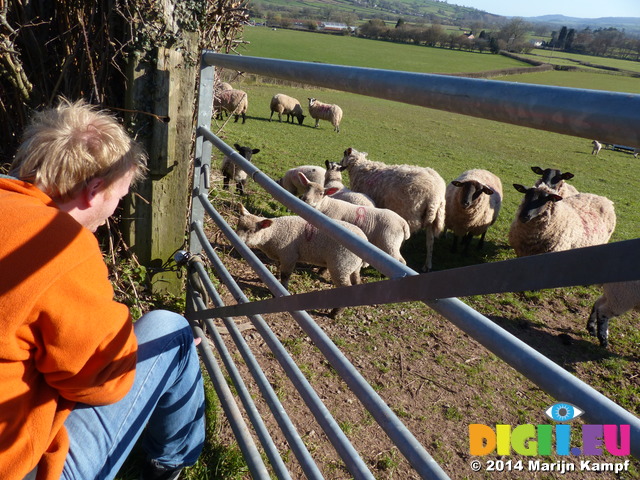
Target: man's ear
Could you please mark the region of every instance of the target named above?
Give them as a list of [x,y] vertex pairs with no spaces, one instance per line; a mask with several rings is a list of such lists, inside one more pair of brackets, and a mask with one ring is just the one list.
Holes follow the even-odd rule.
[[106,185],[104,179],[99,177],[97,177],[90,180],[89,181],[82,191],[83,200],[87,207],[91,206],[97,195],[105,189]]

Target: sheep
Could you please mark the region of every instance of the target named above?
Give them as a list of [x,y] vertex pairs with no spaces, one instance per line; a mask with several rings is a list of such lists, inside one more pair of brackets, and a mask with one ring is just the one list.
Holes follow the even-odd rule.
[[602,147],[602,144],[596,140],[593,140],[592,143],[593,147],[592,151],[592,155],[596,155],[597,156],[600,151]]
[[234,88],[229,83],[225,82],[221,82],[218,86],[218,90],[220,91],[231,90]]
[[248,107],[248,99],[246,91],[235,89],[230,90],[224,90],[217,93],[214,98],[214,107],[219,108],[218,117],[222,118],[222,111],[225,111],[231,114],[235,115],[235,122],[237,122],[241,114],[242,116],[242,123],[244,124],[246,120],[246,114]]
[[308,108],[310,116],[316,120],[315,128],[317,128],[320,120],[327,120],[333,125],[334,131],[338,132],[340,131],[339,127],[343,114],[342,109],[337,105],[323,103],[314,98],[308,98],[309,104]]
[[615,229],[616,217],[613,203],[608,198],[588,193],[582,193],[564,198],[545,185],[529,188],[514,183],[514,188],[525,195],[518,209],[509,231],[508,241],[519,257],[583,247],[607,243]]
[[640,280],[633,281],[609,283],[603,285],[603,294],[598,298],[594,304],[587,323],[587,331],[593,336],[597,336],[601,346],[607,349],[608,345],[608,325],[611,318],[619,316],[632,309],[636,310],[640,309]]
[[[327,268],[333,283],[336,287],[360,284],[360,270],[362,266],[362,259],[344,246],[299,216],[285,216],[268,219],[251,214],[242,205],[236,231],[239,237],[249,248],[257,248],[278,264],[282,285],[288,289],[289,280],[297,263],[305,263]],[[337,222],[342,226],[366,241],[366,235],[357,226],[344,222]],[[342,312],[345,308],[334,308],[330,315],[334,318]]]
[[501,180],[494,174],[484,169],[472,169],[464,172],[449,184],[446,188],[446,202],[445,229],[453,230],[454,238],[452,253],[457,250],[458,237],[463,236],[462,244],[466,253],[473,236],[480,235],[480,239],[478,243],[478,249],[482,248],[488,228],[495,223],[501,207],[503,195]]
[[346,168],[350,177],[350,186],[355,191],[367,194],[378,208],[387,208],[394,211],[406,220],[412,233],[422,229],[426,229],[426,257],[423,270],[428,271],[432,269],[432,257],[434,241],[444,230],[445,218],[445,182],[439,174],[431,168],[408,165],[387,165],[383,163],[368,160],[366,152],[360,152],[348,147],[340,164]]
[[530,169],[535,173],[542,176],[537,181],[534,186],[538,186],[544,184],[553,189],[563,198],[572,195],[578,194],[579,192],[575,187],[565,182],[565,180],[569,180],[573,178],[574,174],[567,172],[563,173],[557,169],[553,169],[547,168],[545,169],[535,166]]
[[[223,189],[228,189],[231,178],[235,181],[237,193],[243,195],[247,177],[247,173],[235,164],[229,157],[225,156],[222,163],[221,169],[223,176]],[[255,149],[245,146],[241,146],[235,142],[234,147],[238,152],[242,156],[249,161],[251,161],[252,155],[259,153],[261,149]]]
[[357,205],[333,198],[325,193],[325,189],[321,184],[311,181],[302,173],[298,173],[300,181],[305,190],[301,197],[303,201],[333,219],[345,221],[357,226],[363,231],[369,242],[376,246],[403,264],[407,264],[400,252],[401,244],[410,237],[409,225],[401,216],[391,210]]
[[325,192],[333,198],[345,201],[357,205],[375,207],[374,202],[365,194],[353,191],[345,187],[342,181],[342,171],[345,169],[339,163],[327,161],[325,161],[326,171],[324,182]]
[[294,116],[298,121],[301,126],[305,117],[300,103],[297,99],[283,94],[277,94],[272,97],[270,104],[271,114],[269,120],[270,122],[275,111],[277,112],[279,121],[282,122],[282,114],[287,114],[287,122],[293,123]]
[[302,165],[304,166],[295,167],[287,171],[281,178],[277,180],[277,183],[286,190],[295,195],[298,196],[303,193],[304,189],[298,176],[299,172],[303,173],[308,179],[317,183],[324,184],[324,180],[326,172],[324,168],[312,165]]

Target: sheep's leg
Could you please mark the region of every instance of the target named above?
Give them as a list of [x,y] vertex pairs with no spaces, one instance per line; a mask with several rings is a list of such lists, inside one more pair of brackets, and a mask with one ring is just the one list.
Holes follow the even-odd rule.
[[468,252],[469,246],[471,242],[472,238],[472,234],[468,231],[463,238],[461,244],[462,242],[463,248],[463,253],[466,255]]
[[[329,271],[332,281],[336,287],[348,286],[352,286],[351,280],[357,271],[359,281],[359,270],[353,272],[350,274],[341,272],[336,270],[334,266],[328,266]],[[329,315],[332,319],[337,318],[345,309],[345,307],[337,307],[332,309]]]
[[597,336],[601,346],[607,349],[608,345],[608,329],[609,319],[616,315],[607,306],[605,297],[601,296],[595,302],[587,323],[587,330],[591,336]]
[[319,119],[316,119],[315,126],[314,128],[318,128],[319,124]]
[[[242,113],[242,123],[244,124],[246,120],[246,114],[244,113]],[[237,122],[237,118],[236,116],[236,120]]]
[[223,177],[223,189],[226,190],[230,187],[229,186],[230,177],[229,177],[225,175]]
[[477,245],[477,249],[479,250],[483,248],[484,244],[485,237],[486,233],[486,231],[482,233],[478,243]]
[[269,118],[269,122],[273,121],[272,120],[273,115],[274,111],[272,110]]
[[597,320],[597,336],[601,346],[607,349],[608,345],[608,328],[610,317],[599,313]]
[[432,254],[434,242],[434,234],[432,225],[428,225],[426,229],[426,254],[425,263],[422,270],[425,272],[429,272],[432,267]]
[[241,182],[236,182],[236,190],[239,195],[244,195],[244,181],[239,181]]
[[454,232],[453,237],[453,241],[451,249],[451,253],[457,253],[458,247],[458,242],[459,238]]

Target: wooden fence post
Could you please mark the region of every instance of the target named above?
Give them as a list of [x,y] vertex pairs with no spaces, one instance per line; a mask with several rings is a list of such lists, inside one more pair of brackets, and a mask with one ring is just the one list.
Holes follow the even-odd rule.
[[183,33],[184,41],[181,49],[158,47],[155,62],[145,62],[132,54],[129,65],[129,88],[127,94],[127,125],[135,136],[145,145],[149,158],[149,174],[144,183],[138,186],[136,195],[132,196],[127,203],[123,217],[123,233],[126,241],[138,258],[151,274],[153,291],[182,294],[182,282],[175,272],[163,271],[162,266],[172,259],[173,253],[184,245],[188,207],[194,114],[194,102],[195,84],[199,66],[198,33]]

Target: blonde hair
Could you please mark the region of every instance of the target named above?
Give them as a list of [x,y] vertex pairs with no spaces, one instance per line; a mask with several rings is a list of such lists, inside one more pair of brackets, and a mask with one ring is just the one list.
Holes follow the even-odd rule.
[[53,199],[68,200],[80,192],[91,179],[98,178],[103,179],[107,188],[130,171],[134,172],[132,184],[142,179],[146,173],[146,156],[140,144],[130,138],[127,133],[114,117],[105,111],[101,111],[81,100],[72,103],[66,99],[62,99],[57,107],[38,112],[24,132],[21,143],[12,164],[10,174],[24,181],[34,184]]

